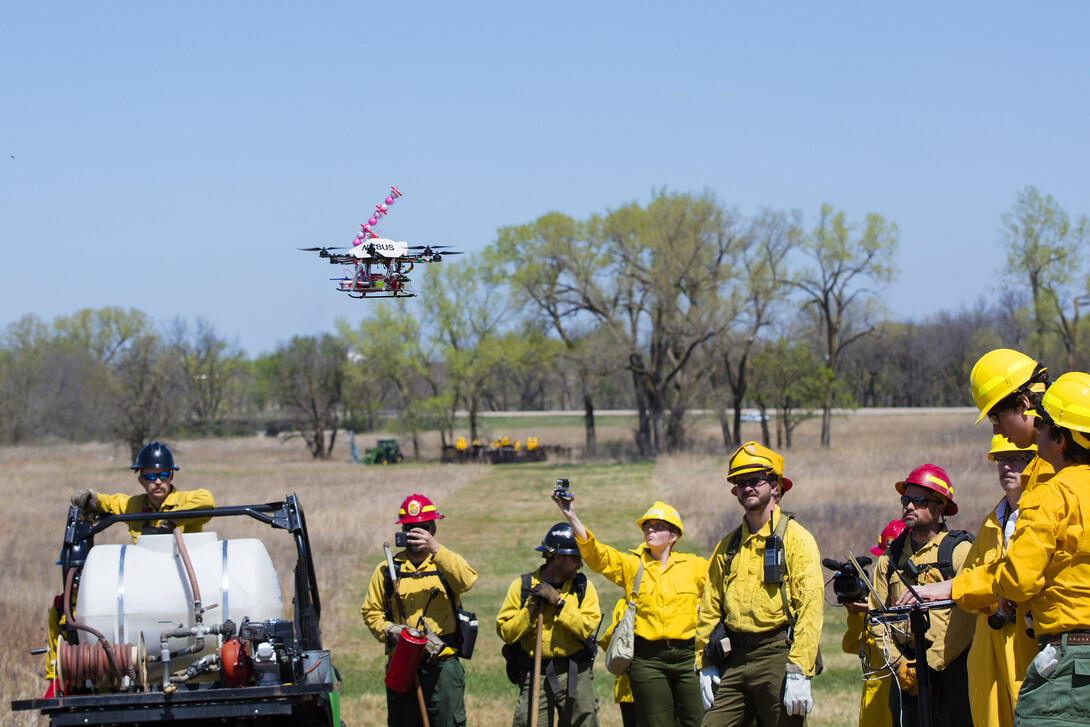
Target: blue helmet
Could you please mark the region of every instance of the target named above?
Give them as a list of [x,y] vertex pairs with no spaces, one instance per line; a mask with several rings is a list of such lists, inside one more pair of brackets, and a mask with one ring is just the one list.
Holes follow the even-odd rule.
[[541,545],[534,550],[547,554],[557,554],[576,555],[580,553],[571,526],[565,522],[561,522],[552,526],[544,538]]
[[174,464],[174,459],[170,450],[165,444],[158,442],[151,442],[143,447],[140,451],[135,462],[129,469],[138,470],[143,468],[166,470],[177,470],[181,469]]

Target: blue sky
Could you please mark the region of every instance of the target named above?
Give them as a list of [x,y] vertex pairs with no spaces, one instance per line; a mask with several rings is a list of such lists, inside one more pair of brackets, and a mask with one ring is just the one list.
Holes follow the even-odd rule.
[[381,228],[386,237],[479,250],[505,225],[525,223],[553,209],[581,218],[635,200],[646,204],[655,189],[714,192],[749,215],[763,206],[802,210],[809,225],[825,201],[857,220],[874,211],[900,226],[899,278],[884,297],[896,317],[919,317],[968,305],[991,293],[1003,256],[997,242],[1000,217],[1027,184],[1053,196],[1073,215],[1090,213],[1088,3],[655,3],[639,2],[529,3],[35,2],[8,0],[0,10],[0,328],[30,312],[46,320],[87,307],[138,307],[160,321],[202,316],[253,356],[297,334],[331,330],[338,315],[355,321],[376,305],[415,306],[420,300],[354,301],[331,289],[336,269],[294,248],[346,244],[391,183],[405,193]]

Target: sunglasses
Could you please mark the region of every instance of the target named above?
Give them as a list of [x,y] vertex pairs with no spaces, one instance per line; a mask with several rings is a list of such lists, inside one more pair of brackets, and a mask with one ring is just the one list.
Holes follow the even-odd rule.
[[903,496],[899,499],[903,507],[907,507],[910,503],[917,509],[926,507],[932,503],[939,503],[940,501],[923,496],[913,497],[907,496]]
[[650,531],[654,532],[663,531],[669,530],[669,525],[665,523],[661,522],[649,522],[644,524],[643,529],[645,531]]
[[987,416],[988,421],[994,426],[1000,426],[1000,418],[998,414],[994,413],[989,413]]
[[143,481],[151,483],[160,480],[167,481],[172,475],[172,471],[163,471],[157,472],[144,473],[140,476]]

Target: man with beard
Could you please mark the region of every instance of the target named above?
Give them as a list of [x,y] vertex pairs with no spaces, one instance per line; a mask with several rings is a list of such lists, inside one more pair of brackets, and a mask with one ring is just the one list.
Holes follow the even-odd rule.
[[[896,488],[901,495],[902,517],[906,530],[892,542],[875,566],[874,589],[870,605],[872,609],[894,605],[906,589],[904,581],[913,586],[943,582],[961,571],[972,546],[972,537],[963,531],[948,531],[944,517],[956,514],[952,485],[944,469],[932,464],[925,464],[913,470]],[[932,610],[929,614],[930,625],[926,633],[926,659],[931,692],[932,724],[938,727],[946,725],[971,725],[966,669],[967,651],[973,635],[973,616],[958,608]],[[896,629],[888,639],[881,626],[874,625],[871,632],[894,672],[899,689],[890,689],[890,707],[896,724],[915,724],[919,723],[918,688],[915,669],[909,662],[923,656],[915,653],[912,634]]]
[[696,630],[696,661],[706,713],[702,724],[706,727],[747,724],[755,720],[762,725],[802,725],[813,706],[809,680],[815,673],[823,614],[823,586],[818,548],[811,534],[778,507],[779,498],[793,486],[791,480],[783,476],[783,456],[755,442],[747,442],[731,456],[727,478],[745,513],[741,525],[719,542],[710,562]]

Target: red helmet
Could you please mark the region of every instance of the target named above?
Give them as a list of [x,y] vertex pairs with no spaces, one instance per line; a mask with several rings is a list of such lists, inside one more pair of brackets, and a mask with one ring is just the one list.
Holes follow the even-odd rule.
[[880,556],[885,552],[891,542],[905,530],[905,525],[900,518],[895,520],[891,520],[881,532],[878,544],[874,546],[870,549],[873,555]]
[[399,518],[395,524],[416,523],[441,519],[445,517],[438,512],[435,506],[426,496],[414,493],[405,499],[399,510]]
[[948,516],[956,515],[958,508],[954,501],[952,485],[949,477],[943,468],[933,464],[926,464],[915,468],[903,481],[896,483],[896,488],[899,493],[904,494],[906,485],[916,485],[932,491],[942,496],[947,503],[944,514]]

